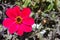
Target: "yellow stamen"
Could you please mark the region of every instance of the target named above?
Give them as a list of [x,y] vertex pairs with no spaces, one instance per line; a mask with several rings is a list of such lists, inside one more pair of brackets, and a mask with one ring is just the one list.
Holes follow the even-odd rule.
[[22,18],[19,16],[17,16],[16,19],[16,23],[21,23],[22,22]]

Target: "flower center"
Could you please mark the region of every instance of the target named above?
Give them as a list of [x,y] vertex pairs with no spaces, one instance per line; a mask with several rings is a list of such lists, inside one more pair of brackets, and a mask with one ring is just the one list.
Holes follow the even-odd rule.
[[19,16],[17,17],[16,18],[16,23],[21,23],[22,22],[22,18]]

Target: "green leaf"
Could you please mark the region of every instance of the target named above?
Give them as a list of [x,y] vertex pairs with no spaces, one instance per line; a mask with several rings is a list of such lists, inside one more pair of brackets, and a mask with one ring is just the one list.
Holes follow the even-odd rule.
[[23,7],[27,7],[28,5],[31,1],[32,0],[25,0],[24,5],[23,3]]
[[2,31],[2,25],[0,23],[0,31]]
[[52,3],[54,0],[45,0],[48,2]]
[[15,1],[17,2],[14,3],[20,6],[20,2]]
[[60,0],[58,0],[57,6],[60,7]]
[[33,0],[37,3],[39,3],[41,1],[39,0]]
[[52,10],[54,5],[55,4],[51,3],[44,12],[48,12]]
[[25,2],[25,0],[21,0],[24,2]]
[[52,14],[52,18],[55,19],[56,17],[56,15],[54,14]]

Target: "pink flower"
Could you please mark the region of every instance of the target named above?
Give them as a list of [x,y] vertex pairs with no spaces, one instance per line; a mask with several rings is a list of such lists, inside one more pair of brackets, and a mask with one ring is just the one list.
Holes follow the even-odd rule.
[[23,10],[20,10],[19,6],[16,6],[12,8],[8,8],[6,12],[6,14],[8,17],[9,18],[5,18],[3,22],[3,26],[5,26],[8,30],[10,34],[14,33],[14,32],[18,33],[16,34],[22,36],[24,32],[31,32],[32,30],[32,24],[34,24],[34,19],[30,17],[29,16],[31,12],[32,11],[28,8],[23,8]]

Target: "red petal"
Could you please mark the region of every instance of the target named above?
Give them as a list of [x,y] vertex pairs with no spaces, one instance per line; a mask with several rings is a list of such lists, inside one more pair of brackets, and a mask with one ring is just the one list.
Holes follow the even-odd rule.
[[19,25],[19,27],[16,33],[18,34],[16,35],[22,36],[23,34],[24,33],[22,27],[21,29],[22,25],[21,27]]
[[32,11],[28,8],[24,8],[22,11],[23,17],[29,17],[29,16],[31,12]]
[[10,7],[8,10],[7,8],[6,14],[8,17],[14,19],[16,16],[12,9]]
[[21,11],[19,6],[17,6],[13,7],[14,14],[15,12],[17,15],[21,15]]
[[11,34],[17,31],[18,29],[18,25],[14,23],[13,23],[8,30],[9,30],[10,35]]
[[24,24],[29,25],[33,25],[34,23],[34,19],[29,17],[30,18],[24,18],[23,23]]
[[9,18],[5,18],[7,19],[4,19],[3,24],[4,27],[9,28],[10,25],[13,25],[11,24],[15,22]]
[[25,28],[24,32],[31,32],[32,31],[32,27],[27,25],[23,27]]
[[24,24],[21,24],[20,27],[24,32],[31,32],[32,31],[32,27]]
[[6,12],[6,13],[9,18],[13,18],[13,19],[20,14],[17,13],[20,13],[20,8],[17,6],[16,6],[12,8],[8,8]]

